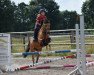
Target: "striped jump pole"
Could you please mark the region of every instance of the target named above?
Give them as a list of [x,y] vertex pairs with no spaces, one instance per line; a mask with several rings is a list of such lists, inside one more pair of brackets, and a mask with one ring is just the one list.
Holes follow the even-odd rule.
[[86,57],[94,57],[94,54],[86,54]]
[[23,53],[23,55],[27,55],[40,54],[44,54],[57,53],[64,53],[73,52],[77,52],[74,50],[59,50],[57,51],[44,52],[27,52]]
[[27,68],[26,70],[30,70],[39,69],[60,69],[72,67],[75,67],[77,65],[71,65],[67,64],[69,65],[59,65],[47,66],[40,66]]
[[26,55],[30,55],[43,54],[47,54],[60,53],[67,53],[72,52],[76,52],[75,48],[74,50],[63,50],[51,51],[47,52],[49,51],[45,52],[30,52],[18,53],[14,53],[11,55],[18,56]]
[[27,64],[29,65],[19,67],[14,70],[15,71],[20,70],[24,70],[29,68],[32,67],[40,65],[49,63],[54,62],[59,60],[63,60],[69,58],[73,58],[75,56],[73,55],[71,56],[66,56],[58,58],[46,60],[47,61],[40,62],[33,65],[34,64]]
[[[86,57],[94,57],[94,54],[86,54]],[[77,57],[76,54],[72,54],[76,57]]]
[[86,67],[90,67],[94,66],[94,61],[88,63],[87,62]]
[[[60,51],[56,51],[44,52],[30,52],[18,53],[12,53],[13,56],[17,56],[28,55],[29,55],[42,54],[47,54],[60,53],[64,53],[73,52],[73,53],[77,51],[75,50],[58,50]],[[86,54],[86,57],[94,57],[94,54]],[[76,58],[76,54],[72,54],[75,56]]]
[[[65,65],[58,65],[46,66],[40,66],[27,68],[26,70],[30,70],[39,69],[56,69],[54,68],[59,69],[68,68],[72,67],[76,67],[76,65],[72,65],[69,64]],[[86,66],[89,67],[94,66],[94,61],[92,62],[90,61],[86,63]]]

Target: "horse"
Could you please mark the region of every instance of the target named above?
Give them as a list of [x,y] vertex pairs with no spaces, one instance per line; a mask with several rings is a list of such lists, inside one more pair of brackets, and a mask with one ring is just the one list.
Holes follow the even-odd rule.
[[[26,50],[25,52],[30,52],[28,51],[33,52],[41,52],[43,47],[44,47],[48,45],[51,41],[51,38],[49,37],[50,29],[50,21],[49,20],[45,20],[43,23],[43,24],[39,31],[38,35],[38,39],[39,40],[35,41],[32,39],[30,39]],[[36,63],[38,63],[39,58],[40,54],[37,54],[35,55],[33,53],[32,58],[33,65]],[[35,57],[36,55],[36,60],[35,62]],[[28,55],[23,55],[26,56]],[[49,46],[50,48],[50,45]],[[46,47],[46,48],[47,48],[48,47]]]

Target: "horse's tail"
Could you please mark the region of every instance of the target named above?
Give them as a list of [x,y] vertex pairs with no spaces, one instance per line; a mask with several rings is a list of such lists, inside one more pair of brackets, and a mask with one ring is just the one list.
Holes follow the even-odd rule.
[[[29,52],[30,48],[30,39],[27,46],[27,47],[25,51],[25,52]],[[26,56],[28,55],[23,55],[24,58],[28,57]]]

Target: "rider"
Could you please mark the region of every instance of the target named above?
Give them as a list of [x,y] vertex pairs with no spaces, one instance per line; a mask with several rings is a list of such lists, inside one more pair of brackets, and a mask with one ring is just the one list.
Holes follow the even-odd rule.
[[46,15],[45,14],[45,10],[44,9],[40,9],[39,14],[37,16],[35,25],[34,32],[34,40],[36,40],[37,42],[38,38],[38,33],[43,23],[43,21],[47,19]]
[[[47,18],[45,14],[45,10],[44,9],[40,9],[38,14],[36,20],[34,31],[34,41],[37,41],[38,39],[38,33],[43,23],[43,20],[44,22]],[[29,46],[30,42],[27,47],[26,52],[29,52]],[[28,57],[26,56],[28,55],[23,55],[24,58]]]

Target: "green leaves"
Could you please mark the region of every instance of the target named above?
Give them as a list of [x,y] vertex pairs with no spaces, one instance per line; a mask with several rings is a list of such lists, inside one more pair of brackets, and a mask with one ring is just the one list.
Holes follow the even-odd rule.
[[61,28],[64,29],[74,29],[75,27],[76,22],[77,24],[77,17],[78,13],[77,15],[76,11],[70,11],[64,10],[66,11],[61,12],[61,17],[62,19],[61,24],[62,24]]
[[84,3],[82,7],[82,11],[85,17],[85,24],[86,22],[85,27],[88,28],[94,28],[94,0],[89,0],[85,2]]
[[[37,14],[38,14],[38,12],[41,8],[46,10],[47,11],[46,14],[47,18],[51,21],[51,29],[56,29],[54,30],[63,29],[73,29],[75,25],[75,23],[79,23],[79,19],[78,21],[76,21],[78,13],[77,15],[76,11],[59,11],[59,5],[53,0],[31,0],[29,4],[28,5],[23,2],[17,5],[14,4],[16,3],[9,1],[11,0],[0,0],[0,32],[5,32],[20,31],[27,31],[34,30],[35,23]],[[85,2],[84,3],[82,7],[82,12],[84,13],[85,19],[85,27],[88,28],[93,28],[94,26],[94,0],[89,0]]]
[[12,25],[13,27],[14,17],[13,18],[14,15],[14,9],[13,11],[14,7],[13,5],[12,5],[10,0],[0,0],[0,32],[8,32],[13,30],[13,29]]

